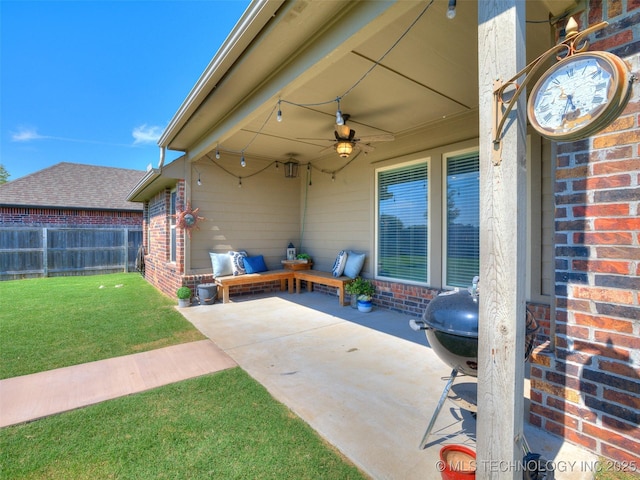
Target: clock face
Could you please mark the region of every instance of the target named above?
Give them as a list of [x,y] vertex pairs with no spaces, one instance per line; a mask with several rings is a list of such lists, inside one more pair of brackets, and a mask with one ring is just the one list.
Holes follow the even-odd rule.
[[528,111],[531,124],[541,135],[554,140],[573,140],[586,137],[605,127],[620,113],[628,98],[628,70],[622,60],[606,52],[587,52],[565,58],[545,72],[533,88],[529,100]]

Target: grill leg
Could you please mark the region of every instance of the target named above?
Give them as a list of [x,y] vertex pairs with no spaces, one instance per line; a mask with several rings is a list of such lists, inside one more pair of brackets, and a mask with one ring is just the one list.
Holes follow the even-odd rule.
[[427,443],[428,438],[434,426],[438,416],[447,397],[456,377],[458,373],[457,369],[454,368],[452,371],[434,412],[429,424],[420,444],[420,449],[424,449]]

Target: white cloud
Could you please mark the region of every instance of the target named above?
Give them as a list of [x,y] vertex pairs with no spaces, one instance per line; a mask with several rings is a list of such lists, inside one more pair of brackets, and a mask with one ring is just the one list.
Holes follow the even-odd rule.
[[19,127],[18,132],[11,132],[11,137],[12,141],[19,142],[27,142],[29,141],[43,139],[48,137],[38,134],[35,128],[29,127]]
[[162,132],[162,128],[158,126],[149,126],[145,124],[134,128],[132,134],[134,138],[134,144],[156,143],[160,136]]

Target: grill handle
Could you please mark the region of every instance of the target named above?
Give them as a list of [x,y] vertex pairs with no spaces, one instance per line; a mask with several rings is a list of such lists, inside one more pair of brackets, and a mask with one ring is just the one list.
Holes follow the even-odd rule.
[[424,321],[412,319],[409,321],[409,325],[412,330],[417,331],[425,330],[429,329],[428,325]]

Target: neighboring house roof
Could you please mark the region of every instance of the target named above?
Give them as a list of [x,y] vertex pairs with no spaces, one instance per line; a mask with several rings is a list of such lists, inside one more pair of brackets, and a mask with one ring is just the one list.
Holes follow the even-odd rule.
[[0,186],[0,206],[45,207],[78,209],[142,211],[143,204],[126,201],[128,194],[145,174],[146,171],[106,167],[63,162],[6,183]]

